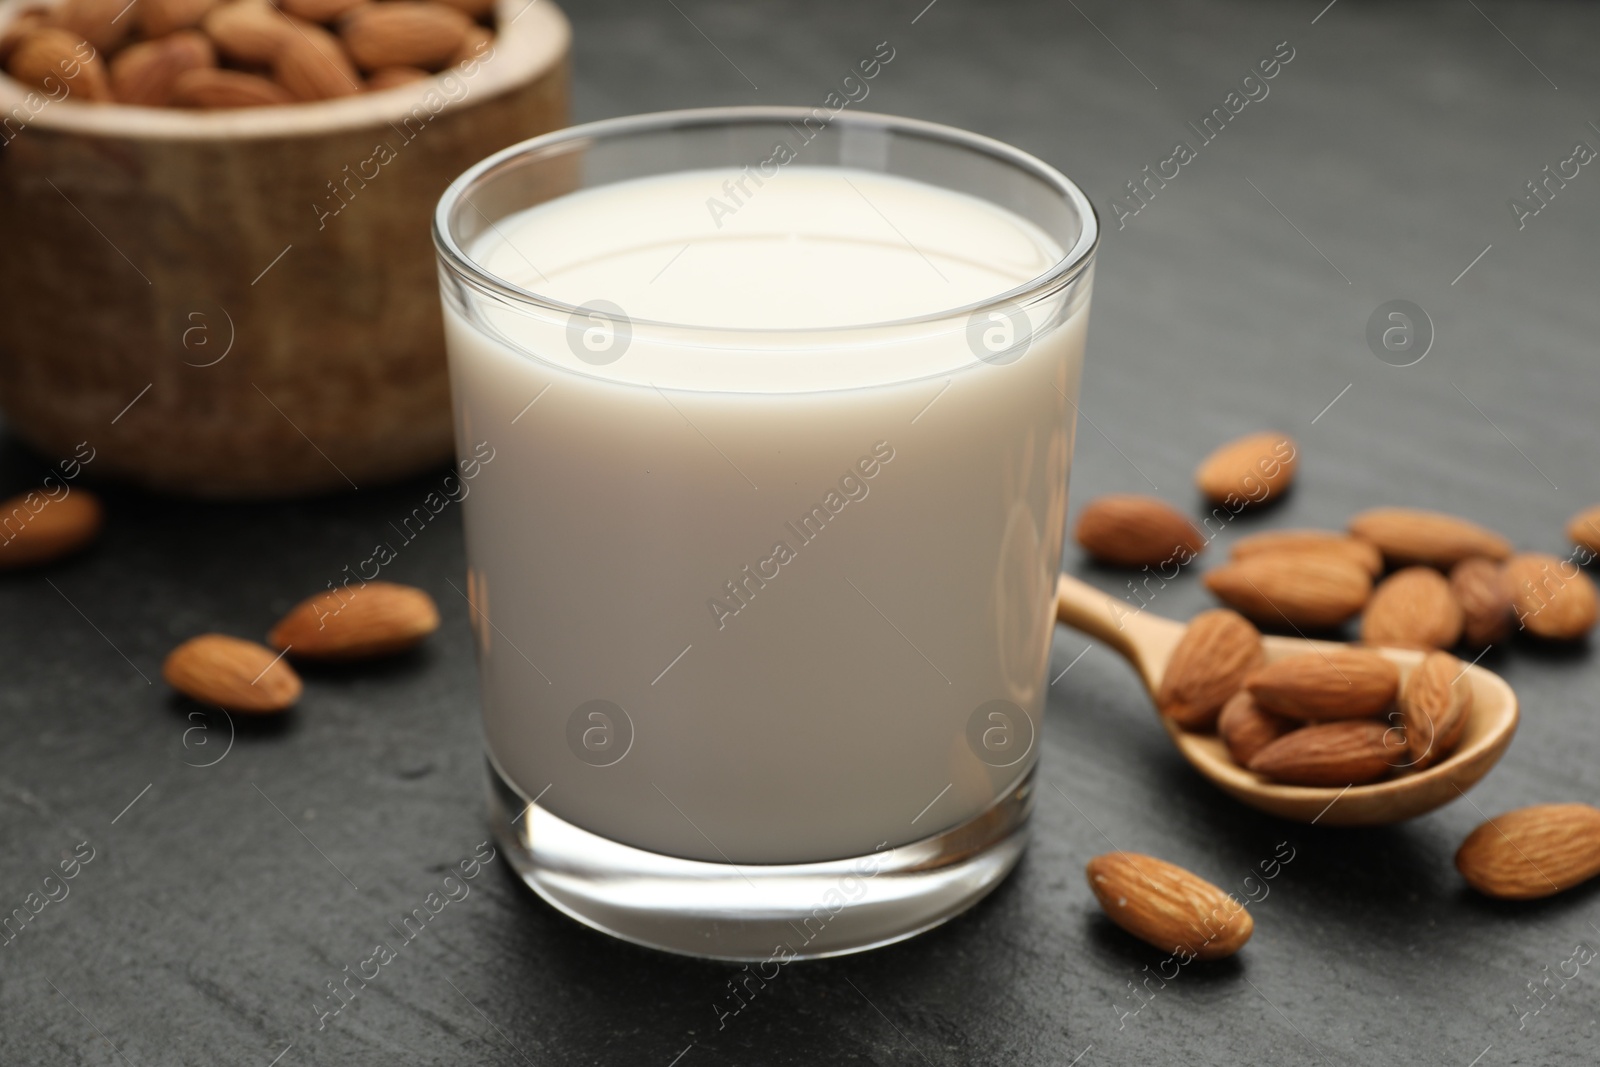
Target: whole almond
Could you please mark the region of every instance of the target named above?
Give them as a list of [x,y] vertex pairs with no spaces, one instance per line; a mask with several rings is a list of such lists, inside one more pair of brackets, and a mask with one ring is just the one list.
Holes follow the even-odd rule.
[[1103,563],[1127,567],[1156,566],[1169,562],[1181,565],[1193,559],[1205,547],[1205,541],[1189,520],[1174,508],[1157,498],[1131,494],[1112,494],[1092,500],[1081,513],[1075,532],[1076,541],[1093,557]]
[[270,79],[240,71],[210,68],[189,70],[179,76],[173,87],[172,103],[179,106],[207,109],[225,109],[290,104],[296,99]]
[[413,83],[433,77],[429,72],[416,67],[391,67],[373,71],[366,81],[367,91],[380,91]]
[[1217,504],[1259,504],[1280,496],[1290,488],[1298,465],[1298,451],[1292,438],[1278,431],[1263,431],[1237,439],[1219,447],[1203,460],[1196,472],[1196,484],[1208,499]]
[[1204,575],[1204,583],[1214,594],[1259,624],[1316,629],[1335,627],[1361,610],[1372,591],[1371,575],[1362,566],[1331,554],[1293,552],[1252,555],[1214,569]]
[[163,677],[174,688],[193,699],[232,711],[251,713],[279,712],[291,707],[301,695],[303,685],[297,674],[276,653],[257,643],[218,634],[205,634],[186,641],[169,654],[163,665]]
[[109,51],[126,39],[133,30],[136,19],[135,12],[128,10],[128,0],[65,0],[54,12],[53,23],[75,33],[91,44],[98,51]]
[[1398,699],[1409,753],[1409,765],[1415,769],[1423,769],[1449,756],[1461,738],[1472,709],[1472,688],[1465,676],[1465,667],[1459,660],[1445,652],[1431,652],[1405,679]]
[[1525,900],[1549,896],[1582,883],[1600,873],[1600,810],[1582,803],[1538,805],[1510,811],[1484,823],[1467,836],[1454,858],[1458,870],[1473,888],[1486,895],[1502,899]]
[[1349,720],[1311,725],[1291,732],[1261,748],[1246,766],[1252,771],[1284,784],[1327,787],[1366,784],[1383,777],[1391,767],[1396,754],[1387,736],[1390,728],[1381,722],[1368,720]]
[[397,66],[413,66],[430,69],[441,67],[455,55],[473,22],[466,14],[445,4],[423,0],[386,0],[380,3],[367,3],[350,12],[341,22],[341,35],[357,65],[366,70]]
[[1426,649],[1451,647],[1460,637],[1463,626],[1463,612],[1446,578],[1433,568],[1417,566],[1397,571],[1377,585],[1363,613],[1361,627],[1361,640],[1368,645]]
[[66,496],[53,499],[42,488],[0,502],[0,570],[47,563],[79,551],[94,540],[103,522],[103,511],[97,499],[84,489],[70,489]]
[[209,38],[198,31],[182,30],[159,39],[136,43],[118,52],[111,60],[110,71],[113,90],[119,102],[147,106],[163,106],[170,103],[177,78],[186,71],[217,66],[215,50]]
[[1230,553],[1232,559],[1242,559],[1269,553],[1277,554],[1299,552],[1314,554],[1325,553],[1339,556],[1359,565],[1375,578],[1383,572],[1383,557],[1373,545],[1340,532],[1306,529],[1268,531],[1244,537],[1235,542]]
[[1180,867],[1146,855],[1116,852],[1094,857],[1085,868],[1089,885],[1107,916],[1123,930],[1163,952],[1180,953],[1205,961],[1232,956],[1251,938],[1254,921],[1242,904],[1217,886]]
[[1301,726],[1298,721],[1273,714],[1261,708],[1248,691],[1242,690],[1233,695],[1224,705],[1217,721],[1217,730],[1234,761],[1242,766],[1247,766],[1256,753],[1270,743]]
[[1518,623],[1535,636],[1555,640],[1574,640],[1587,634],[1597,620],[1597,594],[1592,580],[1573,562],[1545,554],[1529,553],[1513,556],[1505,565],[1503,578]]
[[1408,508],[1379,508],[1360,513],[1349,522],[1351,535],[1374,544],[1391,566],[1422,564],[1446,570],[1463,559],[1476,556],[1504,561],[1513,551],[1512,544],[1500,535],[1468,520],[1440,512]]
[[394,654],[412,647],[439,628],[439,614],[433,599],[423,590],[394,583],[374,581],[361,586],[317,594],[299,603],[270,631],[269,642],[278,649],[290,651],[297,659],[346,660]]
[[198,27],[207,14],[216,6],[219,0],[138,0],[136,7],[141,33],[147,39],[158,38],[182,29]]
[[338,39],[322,27],[296,21],[293,33],[284,34],[273,65],[274,79],[298,99],[307,101],[329,99],[352,95],[361,91],[360,79]]
[[271,66],[286,35],[294,33],[294,24],[282,14],[261,0],[233,0],[213,8],[203,19],[202,28],[215,44],[219,52],[230,61],[245,65],[261,67]]
[[1483,557],[1471,557],[1455,565],[1450,572],[1451,589],[1463,613],[1463,638],[1468,645],[1479,648],[1500,642],[1509,635],[1513,618],[1510,593],[1500,564]]
[[1566,526],[1567,535],[1574,543],[1592,552],[1600,553],[1600,504],[1575,514]]
[[1352,648],[1335,648],[1286,656],[1254,670],[1244,684],[1256,701],[1266,710],[1295,719],[1309,721],[1364,718],[1380,714],[1394,701],[1400,685],[1400,671],[1394,663],[1376,652]]
[[278,7],[289,14],[311,22],[322,23],[330,23],[362,4],[367,0],[279,0]]
[[1211,729],[1224,702],[1240,688],[1246,675],[1263,661],[1262,641],[1258,630],[1241,615],[1226,609],[1215,609],[1198,614],[1190,621],[1167,663],[1156,699],[1159,710],[1188,730]]
[[35,7],[22,10],[0,30],[0,64],[6,63],[16,46],[22,39],[35,30],[52,24],[53,14],[49,8]]
[[34,31],[17,43],[7,64],[7,72],[19,81],[53,93],[65,83],[71,99],[100,102],[111,101],[112,95],[105,65],[91,44],[73,31],[55,27],[45,27]]

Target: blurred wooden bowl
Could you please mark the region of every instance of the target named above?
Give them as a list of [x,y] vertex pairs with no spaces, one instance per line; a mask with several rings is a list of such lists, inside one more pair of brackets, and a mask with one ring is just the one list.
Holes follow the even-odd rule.
[[[453,434],[430,222],[437,199],[459,172],[498,149],[567,124],[570,24],[551,0],[500,0],[494,52],[470,74],[460,69],[396,88],[317,103],[209,112],[44,100],[46,96],[0,75],[0,339],[0,401],[10,430],[46,454],[65,456],[86,440],[96,451],[90,472],[188,496],[267,497],[344,490],[404,477],[449,459]],[[8,0],[0,5],[0,25],[23,5]]]

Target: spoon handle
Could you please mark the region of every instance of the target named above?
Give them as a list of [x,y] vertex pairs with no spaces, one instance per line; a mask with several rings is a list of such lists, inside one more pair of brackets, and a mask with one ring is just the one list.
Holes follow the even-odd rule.
[[1157,688],[1168,657],[1184,629],[1183,624],[1146,612],[1127,602],[1103,593],[1078,579],[1062,573],[1058,578],[1057,597],[1057,620],[1109,646],[1130,662],[1141,675],[1146,685],[1152,692]]

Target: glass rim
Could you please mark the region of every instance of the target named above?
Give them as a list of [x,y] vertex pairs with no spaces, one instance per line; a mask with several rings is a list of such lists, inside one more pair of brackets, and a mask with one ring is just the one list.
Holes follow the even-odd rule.
[[[1073,208],[1082,225],[1076,242],[1046,271],[1010,289],[977,302],[912,317],[837,326],[803,327],[731,327],[631,318],[630,326],[752,335],[787,335],[903,327],[980,314],[994,309],[1033,302],[1071,285],[1090,267],[1099,245],[1099,216],[1091,201],[1071,179],[1039,158],[999,140],[943,124],[868,111],[838,112],[827,124],[910,134],[977,152],[1039,180]],[[814,119],[814,108],[791,106],[730,106],[645,113],[578,124],[516,143],[485,158],[459,175],[442,194],[435,209],[432,236],[439,258],[461,279],[519,305],[530,305],[565,317],[584,313],[582,308],[516,285],[488,271],[460,246],[451,230],[450,216],[474,187],[513,160],[547,153],[579,142],[617,139],[641,133],[744,123],[780,123]]]

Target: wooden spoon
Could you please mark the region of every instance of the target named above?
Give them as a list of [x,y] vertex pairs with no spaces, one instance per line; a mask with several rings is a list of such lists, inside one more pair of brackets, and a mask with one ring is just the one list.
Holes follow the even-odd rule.
[[[1393,823],[1421,815],[1457,798],[1480,779],[1500,758],[1512,739],[1519,717],[1517,698],[1505,680],[1485,669],[1472,665],[1465,671],[1474,696],[1471,713],[1455,752],[1430,768],[1370,784],[1340,788],[1287,785],[1273,782],[1236,764],[1217,735],[1188,732],[1164,715],[1161,720],[1175,746],[1198,771],[1231,796],[1255,808],[1295,821],[1336,825],[1373,825]],[[1182,623],[1132,608],[1126,601],[1113,598],[1070,576],[1062,575],[1058,582],[1057,620],[1112,647],[1132,664],[1154,698],[1171,655],[1187,626]],[[1263,638],[1268,662],[1307,651],[1345,647],[1336,643],[1267,635]],[[1375,650],[1398,665],[1404,676],[1424,658],[1421,651],[1383,647]]]

